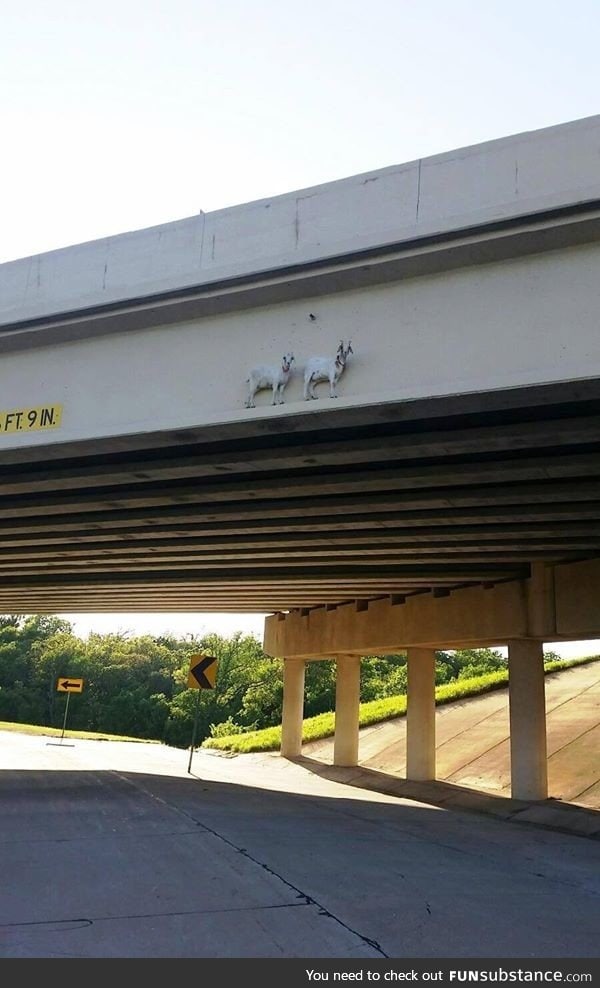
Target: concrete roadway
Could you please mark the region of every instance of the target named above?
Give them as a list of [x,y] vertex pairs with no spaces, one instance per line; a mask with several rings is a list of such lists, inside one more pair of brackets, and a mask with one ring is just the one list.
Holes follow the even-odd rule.
[[600,940],[600,841],[431,805],[341,784],[312,772],[309,762],[289,763],[275,755],[225,757],[200,751],[193,756],[192,775],[187,774],[188,752],[153,744],[81,741],[49,744],[50,739],[2,732],[0,786],[0,957],[305,957],[309,958],[444,957],[598,957]]

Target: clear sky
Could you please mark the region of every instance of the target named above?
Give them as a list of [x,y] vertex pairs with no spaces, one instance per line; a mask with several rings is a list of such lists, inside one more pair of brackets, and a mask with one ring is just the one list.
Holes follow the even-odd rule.
[[[2,124],[0,262],[297,189],[472,144],[600,113],[599,0],[369,0],[107,0],[94,4],[73,0],[2,0],[0,19],[0,119]],[[156,616],[153,625],[184,633],[203,624],[227,634],[232,626],[254,631],[262,626],[261,618]],[[147,630],[148,618],[119,614],[112,627]]]
[[262,641],[265,614],[190,614],[165,613],[147,614],[126,613],[112,614],[74,614],[66,613],[60,615],[72,623],[74,632],[81,637],[87,637],[90,632],[107,633],[123,633],[131,637],[138,635],[147,634],[158,636],[170,633],[177,637],[192,634],[201,636],[213,632],[228,637],[239,631],[245,634],[252,634]]

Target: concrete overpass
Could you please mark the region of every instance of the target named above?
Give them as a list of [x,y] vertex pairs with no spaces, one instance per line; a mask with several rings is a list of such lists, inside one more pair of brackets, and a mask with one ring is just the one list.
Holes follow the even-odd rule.
[[[337,762],[351,765],[357,758],[360,654],[409,649],[408,775],[419,780],[435,775],[433,683],[435,648],[492,643],[510,645],[513,794],[527,799],[547,794],[542,642],[600,637],[597,602],[600,585],[600,279],[600,115],[140,231],[0,265],[0,483],[0,608],[4,611],[272,611],[265,628],[265,650],[286,659],[283,754],[299,753],[305,660],[338,658]],[[353,351],[334,400],[320,384],[318,401],[303,400],[302,366],[314,353],[334,356],[339,340],[352,340]],[[277,364],[288,350],[297,358],[283,404],[272,406],[270,392],[259,392],[255,408],[245,408],[247,371],[255,362]]]

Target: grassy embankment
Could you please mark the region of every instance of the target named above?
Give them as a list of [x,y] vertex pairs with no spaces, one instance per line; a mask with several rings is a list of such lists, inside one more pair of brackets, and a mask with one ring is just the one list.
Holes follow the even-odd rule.
[[[245,753],[278,750],[281,742],[281,725],[261,730],[218,738],[207,738],[201,747],[241,753]],[[501,670],[470,679],[458,680],[436,687],[436,706],[505,687],[508,682],[508,671]],[[362,727],[401,716],[406,715],[406,695],[399,695],[360,704],[359,723]],[[303,742],[319,740],[333,735],[335,727],[335,713],[328,712],[303,720]],[[600,655],[569,660],[551,661],[545,662],[545,673],[550,674],[574,666],[600,660]]]
[[[242,753],[279,750],[281,738],[281,725],[261,730],[220,738],[208,738],[202,743],[202,747]],[[508,682],[508,671],[498,671],[474,678],[455,681],[436,687],[436,704],[438,705],[477,695],[504,687]],[[406,715],[406,695],[398,695],[361,704],[359,719],[361,727]],[[303,721],[303,742],[318,740],[333,736],[335,725],[335,713],[327,712]],[[161,741],[103,733],[74,730],[65,730],[64,738],[132,742],[161,744]],[[10,731],[27,734],[58,737],[63,733],[61,728],[0,721],[0,731]],[[545,673],[549,674],[571,667],[600,660],[600,656],[591,656],[572,660],[550,661],[545,664]]]
[[[30,725],[22,723],[0,721],[0,731],[10,731],[25,734],[56,737],[60,737],[62,733],[62,729],[45,726],[35,725]],[[108,734],[103,732],[88,732],[77,730],[70,730],[66,729],[64,733],[64,738],[87,739],[96,740],[142,742],[147,743],[160,743],[162,742],[132,737]]]

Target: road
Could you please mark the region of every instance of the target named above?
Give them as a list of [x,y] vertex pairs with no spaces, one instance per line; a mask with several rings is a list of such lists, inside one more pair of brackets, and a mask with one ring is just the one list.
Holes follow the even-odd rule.
[[198,750],[188,775],[188,752],[153,744],[86,741],[59,744],[53,739],[2,732],[0,736],[0,958],[68,957],[304,957],[308,958],[455,957],[598,957],[600,938],[600,840],[564,834],[340,784],[276,755],[222,756]]

